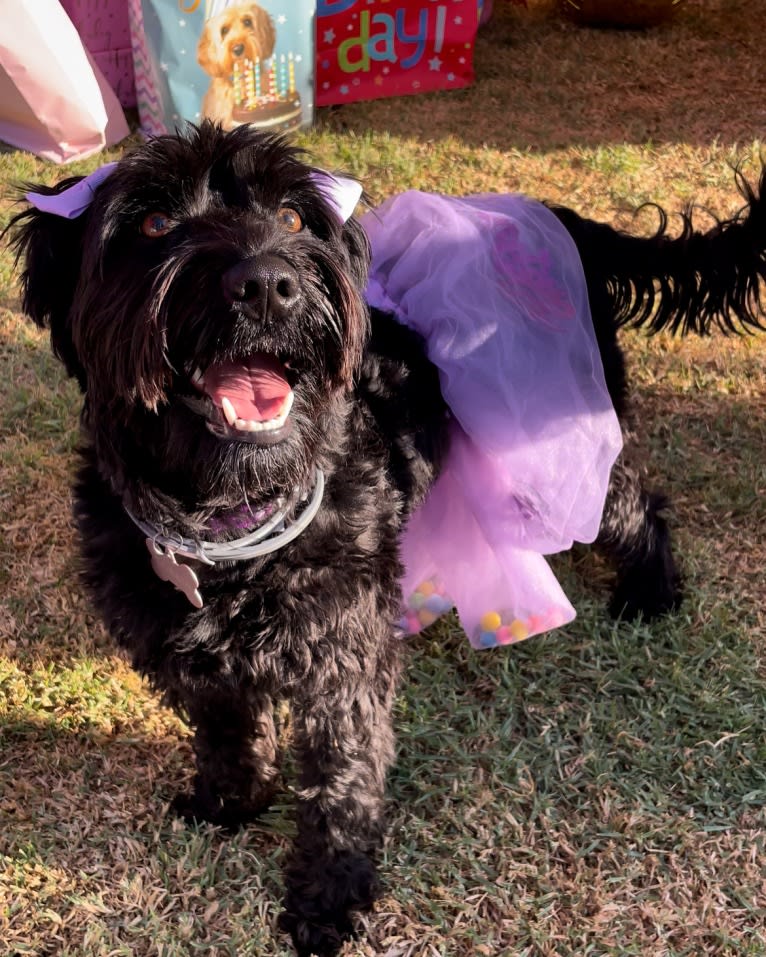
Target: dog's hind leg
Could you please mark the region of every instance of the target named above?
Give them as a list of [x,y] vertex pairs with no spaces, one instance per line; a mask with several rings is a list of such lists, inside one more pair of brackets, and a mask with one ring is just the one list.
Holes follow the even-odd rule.
[[[330,693],[321,691],[313,701],[296,702],[294,741],[301,766],[299,799],[297,811],[298,833],[286,871],[285,909],[279,921],[283,929],[289,932],[300,957],[337,954],[344,940],[354,935],[350,912],[368,910],[381,892],[373,858],[383,836],[384,791],[386,774],[395,754],[391,715],[397,667],[392,657],[398,658],[398,649],[392,649],[392,654],[381,653],[381,661],[352,684],[341,681]],[[397,639],[387,638],[388,646]]]
[[272,700],[254,691],[229,689],[228,693],[194,694],[184,705],[195,731],[194,742],[197,770],[192,794],[178,796],[174,803],[175,811],[188,820],[204,820],[233,830],[253,819],[269,807],[277,788],[279,755]]
[[632,620],[641,615],[646,621],[677,608],[681,600],[681,579],[672,554],[670,532],[662,512],[669,504],[664,496],[645,489],[640,473],[621,456],[613,468],[601,525],[596,545],[616,566],[617,580],[609,611],[616,617]]
[[617,339],[613,302],[606,289],[589,279],[589,296],[593,321],[604,370],[606,384],[623,429],[624,449],[612,470],[601,526],[596,545],[616,566],[617,580],[610,608],[612,615],[630,620],[640,616],[648,620],[676,608],[681,602],[680,577],[672,554],[670,534],[663,512],[669,505],[666,496],[646,490],[640,470],[631,464],[631,458],[635,459],[635,441],[628,424],[627,380],[624,357]]

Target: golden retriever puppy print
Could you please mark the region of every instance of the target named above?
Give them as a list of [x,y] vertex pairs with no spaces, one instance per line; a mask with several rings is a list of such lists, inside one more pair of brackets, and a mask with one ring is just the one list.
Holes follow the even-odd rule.
[[232,116],[235,106],[235,79],[254,63],[262,63],[273,55],[276,38],[275,28],[268,13],[255,3],[240,3],[228,7],[206,21],[197,49],[197,59],[203,70],[211,76],[211,82],[203,100],[201,110],[202,116],[221,123],[226,129],[236,124]]

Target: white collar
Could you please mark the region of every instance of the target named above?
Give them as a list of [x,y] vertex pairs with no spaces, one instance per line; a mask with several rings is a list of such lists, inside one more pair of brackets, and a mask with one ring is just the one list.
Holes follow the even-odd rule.
[[179,534],[168,534],[160,527],[140,519],[125,505],[125,510],[131,519],[145,535],[154,571],[161,579],[169,581],[184,594],[195,607],[201,608],[203,604],[197,575],[189,565],[177,563],[176,554],[212,567],[218,562],[251,559],[273,553],[296,538],[314,519],[322,502],[325,484],[323,471],[318,466],[315,470],[313,491],[304,495],[302,501],[309,500],[299,515],[287,525],[286,517],[291,507],[284,499],[279,500],[278,509],[255,531],[233,541],[211,542],[185,538]]

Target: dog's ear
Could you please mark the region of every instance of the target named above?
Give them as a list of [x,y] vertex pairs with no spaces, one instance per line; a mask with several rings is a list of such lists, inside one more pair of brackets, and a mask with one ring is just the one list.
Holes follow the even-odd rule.
[[352,277],[357,288],[363,291],[366,287],[371,258],[371,251],[369,242],[366,232],[355,218],[351,217],[345,223],[343,229],[343,240],[349,255],[349,266]]
[[[65,365],[69,375],[76,377],[81,387],[85,390],[85,376],[72,341],[70,322],[70,313],[80,275],[86,215],[71,219],[30,208],[13,216],[7,229],[18,262],[24,262],[21,277],[23,310],[39,327],[50,329],[52,351]],[[22,190],[50,196],[62,192],[80,181],[83,177],[72,177],[52,187],[27,185]]]
[[200,66],[209,76],[219,78],[225,76],[214,36],[214,32],[221,18],[217,17],[207,21],[198,42],[197,51],[197,59]]
[[251,16],[255,24],[255,32],[258,42],[261,59],[267,59],[272,55],[276,42],[276,32],[271,17],[264,9],[254,3],[251,8]]
[[344,290],[346,325],[346,347],[343,365],[340,371],[341,379],[348,387],[352,386],[361,365],[363,351],[369,335],[369,315],[364,296],[369,270],[371,255],[370,245],[365,230],[352,216],[344,225],[342,236],[348,255],[348,264],[346,272],[354,288],[353,294],[350,289]]

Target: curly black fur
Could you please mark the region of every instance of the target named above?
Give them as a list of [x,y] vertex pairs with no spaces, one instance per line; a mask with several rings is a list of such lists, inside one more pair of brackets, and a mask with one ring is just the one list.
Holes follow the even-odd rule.
[[[122,160],[82,217],[67,221],[30,208],[14,219],[17,250],[24,259],[23,306],[34,321],[50,328],[52,347],[84,390],[82,462],[75,488],[75,514],[81,538],[85,581],[107,626],[133,663],[193,725],[197,769],[193,791],[175,802],[183,815],[233,828],[266,809],[280,783],[275,705],[289,698],[299,770],[297,837],[287,865],[285,907],[281,920],[301,954],[334,954],[351,931],[350,912],[370,907],[379,889],[373,858],[382,834],[385,777],[395,752],[390,714],[400,668],[399,644],[394,634],[400,603],[398,538],[409,513],[421,501],[439,469],[447,418],[436,375],[415,335],[380,311],[369,315],[362,298],[369,255],[364,233],[353,220],[341,226],[298,152],[272,137],[244,128],[226,134],[206,123],[180,136],[157,138]],[[659,316],[688,328],[728,307],[740,318],[753,315],[753,290],[762,278],[763,255],[731,245],[745,267],[714,254],[762,214],[754,198],[751,215],[685,245],[711,250],[689,263],[681,249],[662,239],[615,241],[613,231],[557,209],[578,243],[588,274],[593,314],[611,393],[619,410],[625,405],[625,370],[616,338],[616,323],[645,318],[643,308],[625,305],[626,289],[646,297],[651,278],[659,278]],[[296,540],[271,556],[198,568],[205,605],[198,610],[152,572],[143,537],[125,510],[187,536],[212,539],[218,519],[246,502],[253,508],[309,487],[317,464],[326,476],[326,494],[316,519]],[[600,540],[619,569],[614,611],[651,617],[676,605],[680,593],[660,498],[644,491],[637,473],[622,462],[615,469]],[[193,387],[196,370],[260,354],[276,357],[288,374],[296,398],[287,424],[274,441],[243,436],[225,425],[219,410]],[[303,229],[287,229],[280,209],[299,214]],[[252,285],[247,295],[232,294],[233,277]],[[145,229],[151,215],[160,213],[160,230]],[[272,283],[259,287],[264,267]]]
[[766,315],[761,294],[766,283],[766,172],[764,168],[757,190],[753,188],[738,170],[735,179],[746,205],[735,216],[718,222],[714,228],[702,233],[695,228],[692,208],[680,214],[682,229],[678,236],[669,236],[667,213],[656,205],[660,222],[657,232],[649,238],[638,238],[604,224],[585,219],[571,210],[556,206],[550,206],[573,237],[580,253],[591,290],[596,286],[607,294],[616,325],[646,326],[652,333],[668,328],[673,332],[707,334],[715,327],[728,332],[761,330]]

